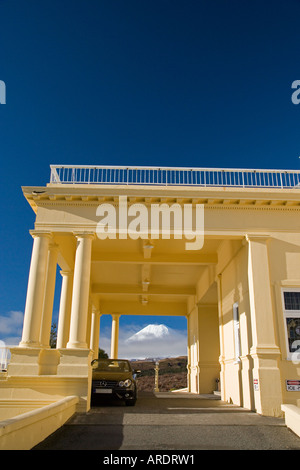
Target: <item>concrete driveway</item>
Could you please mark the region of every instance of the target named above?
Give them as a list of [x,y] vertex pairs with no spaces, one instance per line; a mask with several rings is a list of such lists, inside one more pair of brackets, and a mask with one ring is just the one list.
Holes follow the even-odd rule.
[[184,393],[140,393],[135,407],[127,407],[119,402],[100,402],[87,413],[74,415],[63,427],[34,448],[34,450],[151,450],[155,451],[174,450],[300,450],[300,439],[285,426],[284,419],[268,417],[264,417],[239,407],[222,402],[219,398],[213,395],[203,395],[197,396]]

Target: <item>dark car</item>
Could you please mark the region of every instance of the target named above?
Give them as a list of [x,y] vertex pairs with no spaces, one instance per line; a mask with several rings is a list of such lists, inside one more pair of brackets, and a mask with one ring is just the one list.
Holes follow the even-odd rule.
[[126,405],[131,406],[135,405],[137,398],[137,388],[135,378],[136,372],[133,370],[129,361],[120,359],[97,359],[92,362],[92,389],[91,397],[92,403],[96,401],[97,397],[107,397],[116,398],[124,400]]

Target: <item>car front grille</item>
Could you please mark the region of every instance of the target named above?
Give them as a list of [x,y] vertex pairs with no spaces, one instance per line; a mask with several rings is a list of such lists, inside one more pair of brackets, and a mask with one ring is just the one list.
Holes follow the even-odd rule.
[[116,388],[118,384],[118,381],[100,380],[93,380],[92,383],[93,387],[98,388]]

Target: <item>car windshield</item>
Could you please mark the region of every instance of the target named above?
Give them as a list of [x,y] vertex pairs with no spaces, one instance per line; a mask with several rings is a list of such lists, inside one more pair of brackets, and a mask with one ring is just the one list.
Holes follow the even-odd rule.
[[92,363],[92,369],[95,370],[113,372],[130,372],[130,366],[128,361],[124,360],[100,359],[102,360],[94,360]]

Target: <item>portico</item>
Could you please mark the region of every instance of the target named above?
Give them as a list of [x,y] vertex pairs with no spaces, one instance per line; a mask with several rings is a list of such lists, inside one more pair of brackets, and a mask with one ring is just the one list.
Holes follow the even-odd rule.
[[[21,343],[13,351],[4,386],[0,385],[0,398],[12,393],[22,396],[59,398],[71,395],[78,396],[80,409],[89,409],[90,361],[98,356],[100,319],[104,315],[112,315],[111,358],[118,357],[119,320],[122,315],[179,315],[187,318],[188,392],[193,393],[211,393],[215,388],[216,380],[220,380],[222,399],[266,415],[280,415],[282,403],[293,403],[300,399],[300,391],[288,392],[284,381],[299,377],[299,367],[293,361],[287,340],[286,311],[282,296],[283,288],[300,293],[300,232],[295,221],[300,210],[300,195],[297,183],[298,173],[284,175],[274,172],[266,184],[265,173],[255,169],[255,183],[250,184],[250,174],[241,170],[223,170],[210,180],[212,170],[186,169],[182,179],[174,169],[150,169],[146,176],[141,176],[143,170],[118,167],[68,167],[52,166],[50,183],[44,187],[23,187],[23,193],[36,215],[35,227],[31,232],[33,244]],[[170,219],[170,237],[163,236],[163,231],[147,234],[141,230],[144,220],[141,215],[154,204],[180,209],[187,205],[195,216],[195,207],[203,206],[204,215],[204,239],[200,249],[186,250],[186,238],[180,235],[175,217]],[[99,236],[99,206],[117,212],[125,196],[131,216],[135,215],[134,225],[139,227],[139,236],[125,237],[119,226],[113,236]],[[57,264],[62,277],[56,349],[51,349],[49,345]],[[300,307],[291,312],[294,318],[300,318]],[[28,386],[20,385],[26,376]]]

